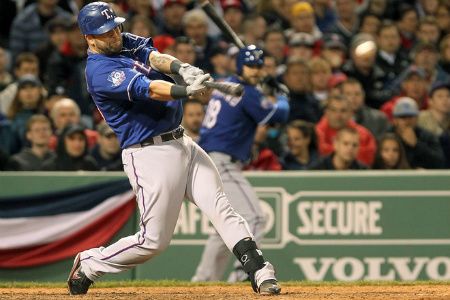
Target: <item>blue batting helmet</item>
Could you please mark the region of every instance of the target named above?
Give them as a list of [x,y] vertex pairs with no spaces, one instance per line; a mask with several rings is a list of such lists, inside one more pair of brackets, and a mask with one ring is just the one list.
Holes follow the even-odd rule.
[[251,66],[262,66],[264,62],[264,55],[263,50],[258,48],[254,45],[249,45],[239,50],[239,52],[236,59],[236,64],[237,72],[240,76],[242,73],[243,67],[244,65]]
[[99,35],[107,32],[115,28],[124,22],[126,18],[118,17],[112,9],[107,3],[103,2],[93,2],[83,7],[80,11],[78,17],[78,24],[83,35]]

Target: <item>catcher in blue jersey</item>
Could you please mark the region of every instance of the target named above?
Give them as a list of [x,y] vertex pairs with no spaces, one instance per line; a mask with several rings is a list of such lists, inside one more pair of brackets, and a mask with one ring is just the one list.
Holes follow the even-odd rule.
[[[266,96],[258,86],[263,80],[264,74],[262,69],[264,61],[264,52],[253,45],[240,49],[236,59],[237,75],[226,79],[231,82],[244,84],[244,92],[242,96],[235,97],[215,91],[212,94],[201,129],[199,144],[212,158],[221,175],[225,193],[228,197],[233,207],[248,223],[258,245],[262,241],[265,219],[256,194],[241,172],[243,164],[250,159],[251,150],[257,126],[275,122],[285,123],[288,119],[289,109],[287,97],[282,93],[277,93],[272,97]],[[195,274],[192,281],[214,281],[221,280],[229,258],[227,248],[219,234],[215,233],[210,235]],[[237,261],[235,271],[230,274],[229,281],[242,281],[248,279],[248,275]]]
[[[184,134],[184,129],[180,126],[182,115],[181,99],[205,92],[205,82],[210,79],[210,75],[195,67],[181,62],[172,56],[159,53],[152,45],[152,40],[121,33],[120,24],[126,20],[118,17],[106,2],[93,2],[83,7],[78,16],[78,24],[87,41],[89,47],[86,71],[88,90],[107,123],[117,135],[121,145],[124,170],[136,195],[136,199],[140,214],[139,220],[140,230],[134,235],[123,238],[107,247],[99,247],[86,250],[77,254],[68,279],[69,294],[86,294],[91,284],[103,275],[128,270],[160,253],[169,245],[178,217],[183,199],[187,199],[199,207],[211,221],[224,240],[228,248],[242,263],[251,280],[253,290],[258,293],[271,295],[281,293],[273,266],[265,260],[252,237],[245,220],[234,211],[224,193],[220,177],[210,158],[200,147]],[[186,85],[175,84],[166,74],[181,76]]]

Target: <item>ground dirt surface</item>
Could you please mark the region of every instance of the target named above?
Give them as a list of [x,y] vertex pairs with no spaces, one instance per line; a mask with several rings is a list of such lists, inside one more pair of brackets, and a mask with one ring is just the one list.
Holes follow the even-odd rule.
[[221,299],[225,300],[246,299],[316,299],[377,299],[381,300],[388,299],[400,300],[407,299],[450,299],[450,285],[425,285],[366,285],[362,286],[356,285],[317,286],[287,285],[282,286],[282,294],[275,297],[258,295],[253,293],[250,287],[241,285],[213,286],[143,287],[91,288],[87,295],[77,296],[69,296],[67,290],[62,288],[0,288],[0,299],[54,299],[60,300],[69,299],[73,300],[80,299],[86,300],[97,299],[119,300],[126,299],[153,299],[157,300],[164,299],[178,300],[205,299]]

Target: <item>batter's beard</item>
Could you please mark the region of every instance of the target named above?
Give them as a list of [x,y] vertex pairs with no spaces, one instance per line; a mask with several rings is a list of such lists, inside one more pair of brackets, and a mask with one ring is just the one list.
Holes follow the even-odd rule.
[[118,42],[117,47],[115,43],[111,44],[109,44],[105,47],[103,47],[100,49],[103,54],[108,55],[116,55],[120,53],[122,49],[123,45],[123,42],[121,37],[119,44]]

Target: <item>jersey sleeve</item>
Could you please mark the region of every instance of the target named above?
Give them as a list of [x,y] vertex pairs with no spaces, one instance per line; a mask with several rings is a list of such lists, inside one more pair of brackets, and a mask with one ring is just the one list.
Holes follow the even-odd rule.
[[245,89],[242,101],[244,110],[255,122],[262,125],[268,122],[276,111],[277,109],[276,105],[273,104],[269,99],[265,98],[263,94],[256,89],[252,87],[245,87]]
[[153,47],[153,42],[151,38],[145,38],[129,33],[122,33],[123,43],[121,54],[131,58],[135,59],[144,64],[148,65],[148,60],[149,56],[152,51],[157,51],[157,49]]
[[141,73],[129,68],[119,68],[106,72],[98,73],[93,76],[93,82],[92,86],[95,93],[109,99],[124,101],[149,101],[149,87],[151,80]]

